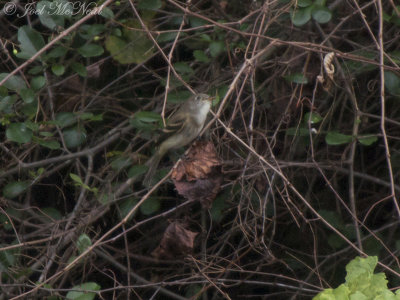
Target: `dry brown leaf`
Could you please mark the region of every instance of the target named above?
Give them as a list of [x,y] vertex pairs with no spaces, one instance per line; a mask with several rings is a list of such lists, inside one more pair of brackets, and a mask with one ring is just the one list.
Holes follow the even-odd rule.
[[207,178],[209,174],[213,172],[213,167],[219,167],[221,163],[218,157],[214,146],[211,142],[203,141],[196,141],[189,150],[187,154],[178,164],[174,169],[171,176],[173,180],[182,181],[180,180],[192,181],[203,178]]
[[165,231],[162,239],[159,245],[152,253],[153,256],[157,258],[172,259],[192,252],[194,245],[194,240],[198,233],[187,230],[185,225],[177,221],[175,221],[169,225]]
[[173,180],[178,193],[189,200],[196,201],[200,201],[203,207],[207,209],[210,208],[212,203],[220,189],[222,181],[221,167],[221,163],[217,155],[214,145],[210,142],[198,141],[190,148],[187,155],[181,160],[173,171],[171,176]]

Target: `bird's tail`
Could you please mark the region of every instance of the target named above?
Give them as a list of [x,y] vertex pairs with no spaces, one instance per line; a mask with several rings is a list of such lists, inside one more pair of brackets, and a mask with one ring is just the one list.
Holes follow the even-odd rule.
[[162,157],[159,152],[156,152],[146,163],[146,164],[149,168],[143,180],[143,185],[148,188],[150,187],[154,176],[156,172],[158,166]]

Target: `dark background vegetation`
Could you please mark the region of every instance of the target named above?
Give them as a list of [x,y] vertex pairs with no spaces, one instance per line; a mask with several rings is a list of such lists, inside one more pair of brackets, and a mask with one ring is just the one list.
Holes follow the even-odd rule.
[[[67,9],[56,13],[45,0],[35,4],[33,8],[46,7],[39,14],[30,13],[25,2],[16,1],[16,12],[6,2],[0,17],[1,37],[1,79],[13,72],[12,77],[0,87],[1,155],[0,185],[2,190],[0,202],[0,299],[75,299],[71,291],[81,288],[96,291],[96,299],[309,299],[322,290],[344,282],[345,265],[356,256],[377,255],[392,288],[399,285],[400,211],[398,207],[400,155],[400,77],[399,8],[394,1],[240,1],[194,0],[109,1],[101,15],[87,13],[95,2],[74,2],[74,11],[65,0],[52,3]],[[191,90],[217,96],[212,110],[218,118],[211,118],[203,138],[213,143],[221,161],[224,180],[212,207],[207,209],[180,196],[169,179],[148,193],[139,180],[147,168],[143,165],[153,152],[165,116],[191,95]],[[154,254],[168,225],[180,221],[188,231],[197,233],[192,249],[184,254],[158,257]],[[183,152],[169,154],[162,162],[157,178],[163,178]],[[335,54],[331,64],[336,70],[330,80],[323,66],[324,57],[331,52]],[[41,49],[41,55],[27,61]]]

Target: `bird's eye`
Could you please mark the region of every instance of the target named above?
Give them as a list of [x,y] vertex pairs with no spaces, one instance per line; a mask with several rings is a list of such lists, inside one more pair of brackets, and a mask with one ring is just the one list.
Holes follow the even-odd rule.
[[201,99],[201,98],[198,94],[196,97],[195,95],[195,100],[198,101],[202,100]]

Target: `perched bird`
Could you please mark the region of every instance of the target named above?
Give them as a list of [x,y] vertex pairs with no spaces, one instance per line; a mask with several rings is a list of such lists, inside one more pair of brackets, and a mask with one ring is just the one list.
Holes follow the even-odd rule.
[[192,96],[184,103],[179,108],[167,121],[167,129],[164,131],[172,135],[163,141],[155,153],[146,163],[149,168],[142,183],[147,187],[150,186],[153,177],[162,158],[169,150],[182,147],[193,141],[199,134],[202,129],[211,106],[211,102],[213,98],[206,94],[197,94]]

